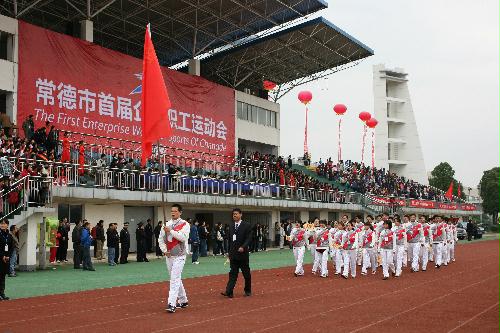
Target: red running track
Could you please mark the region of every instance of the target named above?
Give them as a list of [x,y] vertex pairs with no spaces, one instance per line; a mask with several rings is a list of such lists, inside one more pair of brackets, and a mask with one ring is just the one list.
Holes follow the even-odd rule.
[[159,332],[184,332],[193,331],[216,332],[334,332],[499,332],[499,242],[494,240],[457,247],[456,251],[457,261],[440,269],[431,268],[427,272],[411,273],[406,269],[401,278],[382,281],[380,271],[376,275],[346,280],[336,277],[324,279],[310,275],[300,278],[294,278],[291,267],[253,272],[253,297],[242,297],[242,280],[238,281],[235,299],[226,299],[218,294],[224,289],[227,277],[223,275],[189,279],[184,281],[189,296],[190,308],[180,309],[174,314],[167,314],[164,309],[168,283],[157,283],[21,299],[0,303],[0,332],[38,333],[45,332]]

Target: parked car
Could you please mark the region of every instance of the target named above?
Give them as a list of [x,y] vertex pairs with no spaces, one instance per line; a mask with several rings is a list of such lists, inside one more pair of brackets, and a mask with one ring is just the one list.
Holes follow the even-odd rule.
[[477,226],[473,229],[475,229],[475,232],[474,239],[481,239],[484,233],[485,233],[485,229],[484,228],[480,226]]
[[466,229],[464,228],[459,224],[457,226],[457,236],[459,240],[463,240],[466,239],[467,235]]

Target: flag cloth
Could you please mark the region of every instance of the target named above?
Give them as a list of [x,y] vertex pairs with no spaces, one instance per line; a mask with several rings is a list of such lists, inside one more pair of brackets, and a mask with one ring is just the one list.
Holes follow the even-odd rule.
[[161,70],[151,38],[150,29],[148,24],[145,35],[143,62],[142,87],[142,97],[141,101],[142,115],[142,149],[141,162],[143,166],[152,153],[152,144],[162,138],[169,137],[172,132],[168,118],[168,110],[171,105]]
[[460,198],[461,198],[461,184],[459,183],[457,187],[457,197]]
[[445,195],[445,197],[449,199],[450,200],[452,200],[453,192],[453,180],[450,184],[450,185]]

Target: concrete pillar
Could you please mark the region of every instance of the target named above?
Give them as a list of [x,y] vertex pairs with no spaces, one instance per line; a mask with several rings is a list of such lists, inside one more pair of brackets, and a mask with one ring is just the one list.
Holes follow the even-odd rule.
[[328,210],[322,210],[319,212],[319,216],[320,220],[327,220],[328,222]]
[[274,246],[274,242],[276,233],[275,228],[276,222],[280,222],[281,218],[280,217],[280,211],[278,210],[272,210],[271,213],[271,224],[269,228],[269,238],[270,246]]
[[188,62],[188,73],[191,75],[200,76],[200,60],[196,59],[189,59]]
[[93,42],[93,22],[89,20],[83,20],[81,21],[80,22],[80,38],[89,42]]
[[22,227],[22,232],[20,236],[20,242],[21,246],[19,256],[19,271],[34,271],[36,267],[37,244],[38,242],[37,235],[37,231],[41,224],[43,220],[43,213],[35,213],[27,219],[26,225]]

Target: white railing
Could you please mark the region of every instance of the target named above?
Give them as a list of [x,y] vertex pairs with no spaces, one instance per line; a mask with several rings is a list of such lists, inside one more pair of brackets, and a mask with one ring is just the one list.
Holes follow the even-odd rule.
[[22,211],[27,209],[28,206],[44,206],[52,204],[52,187],[53,181],[52,177],[44,177],[30,176],[28,175],[12,183],[9,190],[1,194],[0,201],[1,210],[0,215],[0,219],[11,218]]

